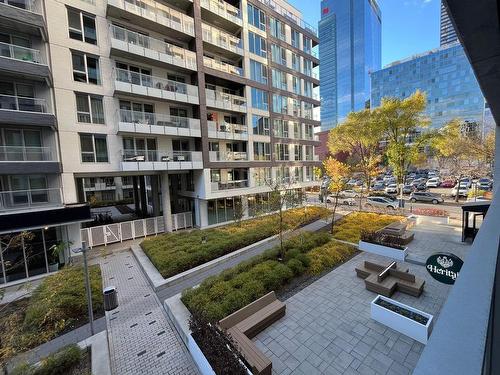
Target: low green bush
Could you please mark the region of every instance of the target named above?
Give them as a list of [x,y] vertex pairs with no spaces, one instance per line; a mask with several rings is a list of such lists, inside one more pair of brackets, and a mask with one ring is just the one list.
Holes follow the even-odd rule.
[[[274,235],[278,233],[278,221],[275,214],[215,228],[203,230],[194,230],[190,232],[170,233],[147,239],[141,243],[141,247],[164,278],[167,278],[234,251]],[[322,207],[313,206],[293,209],[285,212],[284,219],[285,229],[293,228],[327,216],[330,212]]]
[[337,264],[346,259],[355,252],[354,248],[334,242],[328,233],[304,233],[285,242],[286,254],[284,261],[278,261],[279,247],[273,248],[215,276],[206,279],[199,287],[183,291],[182,300],[189,310],[212,322],[216,322],[273,290],[279,290],[289,283],[291,279],[306,273],[319,273]]
[[400,221],[405,218],[401,216],[378,214],[379,213],[358,212],[354,212],[342,218],[334,227],[334,238],[357,244],[361,237],[361,232],[374,232],[394,222]]
[[75,344],[66,347],[41,360],[39,367],[24,363],[19,365],[14,369],[12,370],[11,375],[68,375],[72,369],[78,365],[83,358],[83,351]]

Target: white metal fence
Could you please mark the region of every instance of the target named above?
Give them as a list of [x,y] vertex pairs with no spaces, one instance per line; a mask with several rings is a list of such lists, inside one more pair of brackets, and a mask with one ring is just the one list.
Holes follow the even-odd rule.
[[[82,241],[85,241],[89,247],[99,246],[144,237],[151,235],[156,235],[165,232],[163,216],[135,220],[81,229],[81,233]],[[174,231],[193,227],[192,212],[185,212],[172,215],[172,228]]]

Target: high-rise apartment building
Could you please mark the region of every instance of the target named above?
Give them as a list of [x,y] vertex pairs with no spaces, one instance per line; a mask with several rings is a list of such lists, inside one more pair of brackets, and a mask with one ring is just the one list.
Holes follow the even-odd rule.
[[440,17],[440,46],[442,46],[453,43],[459,41],[454,27],[448,14],[446,7],[441,0]]
[[[281,181],[286,189],[297,191],[316,184],[312,168],[319,164],[313,150],[317,144],[314,128],[320,125],[312,110],[321,104],[317,95],[319,83],[315,71],[319,63],[315,51],[319,41],[316,30],[302,20],[300,12],[284,1],[249,0],[237,1],[206,0],[0,0],[1,57],[0,160],[1,182],[0,221],[2,234],[28,228],[12,218],[21,215],[38,217],[40,222],[29,227],[36,230],[40,273],[48,270],[47,250],[52,243],[68,240],[78,247],[81,243],[80,222],[89,219],[89,207],[81,204],[98,185],[101,196],[112,197],[107,188],[133,197],[136,212],[143,216],[163,216],[160,230],[170,231],[176,214],[182,213],[185,226],[205,227],[233,220],[236,205],[243,207],[244,217],[256,215],[267,207],[270,190],[265,181]],[[8,252],[21,263],[17,278],[31,276],[30,260],[24,254],[28,245]],[[10,259],[1,259],[0,283],[15,279],[5,269]],[[32,215],[35,207],[50,214]],[[62,218],[49,216],[56,210]],[[112,186],[117,181],[123,182],[121,187]]]
[[370,92],[370,73],[381,68],[381,13],[376,0],[322,0],[321,5],[321,19],[319,23],[320,49],[321,62],[320,69],[320,76],[322,80],[320,94],[322,102],[321,109],[321,132],[330,129],[343,120],[349,112],[359,110],[369,106]]
[[430,117],[432,127],[438,128],[454,118],[460,118],[465,122],[478,124],[480,129],[484,131],[494,128],[494,123],[489,110],[485,105],[485,100],[469,62],[460,43],[456,42],[453,44],[444,46],[391,64],[379,71],[372,73],[372,88],[371,103],[373,107],[379,106],[383,97],[393,97],[404,98],[410,96],[417,90],[427,93],[427,105],[426,114]]

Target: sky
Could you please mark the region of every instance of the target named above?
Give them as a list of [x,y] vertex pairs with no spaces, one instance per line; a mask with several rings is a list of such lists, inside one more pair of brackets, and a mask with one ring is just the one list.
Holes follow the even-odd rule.
[[[417,53],[421,53],[434,48],[439,47],[439,34],[440,0],[378,0],[382,15],[382,66],[398,60],[403,59]],[[303,13],[304,20],[315,27],[320,18],[320,0],[287,0]]]

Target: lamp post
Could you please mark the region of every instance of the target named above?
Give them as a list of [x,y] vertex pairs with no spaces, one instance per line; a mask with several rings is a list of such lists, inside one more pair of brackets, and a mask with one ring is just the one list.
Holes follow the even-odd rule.
[[94,334],[93,315],[92,298],[92,294],[90,285],[89,270],[88,271],[87,253],[88,249],[85,241],[82,241],[82,247],[77,249],[71,250],[75,253],[82,253],[83,256],[84,268],[85,284],[87,297],[88,309],[88,313],[91,333],[92,337]]

